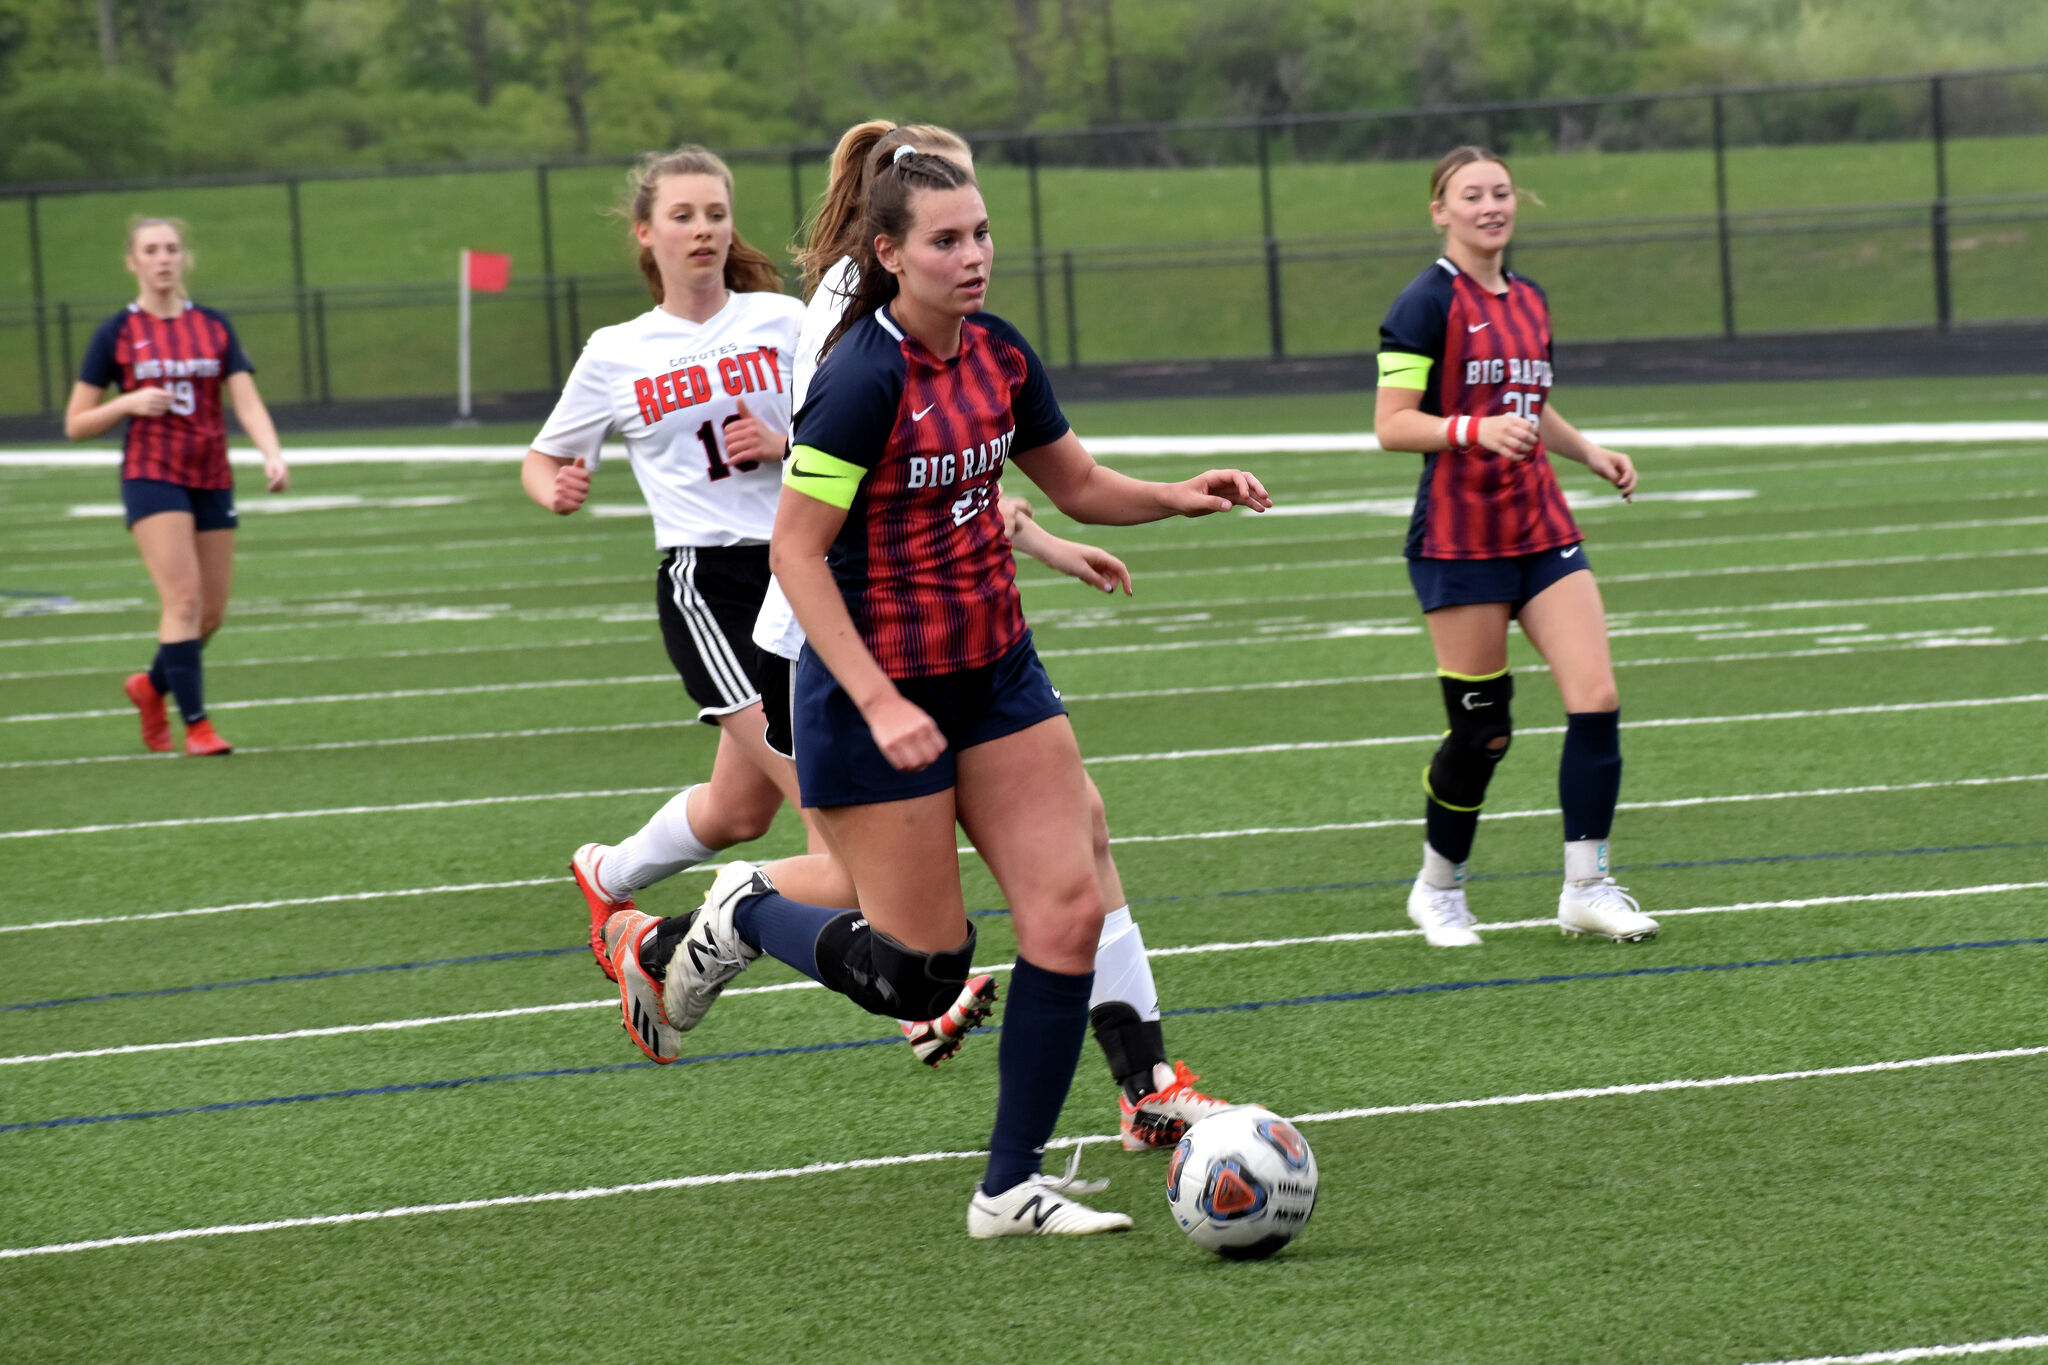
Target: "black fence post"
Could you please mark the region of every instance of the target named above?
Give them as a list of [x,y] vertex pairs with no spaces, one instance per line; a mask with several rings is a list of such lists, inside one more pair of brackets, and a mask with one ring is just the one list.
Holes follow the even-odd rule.
[[793,224],[792,241],[803,232],[805,217],[801,175],[801,150],[792,146],[788,157],[792,203]]
[[1061,252],[1061,266],[1068,360],[1069,367],[1079,367],[1078,337],[1078,326],[1075,308],[1074,256],[1071,250]]
[[46,302],[39,224],[39,196],[30,193],[25,202],[30,255],[33,310],[41,407],[43,414],[54,411],[52,386],[47,343]]
[[332,394],[327,332],[324,305],[324,291],[316,289],[312,293],[312,307],[315,344],[316,345],[319,401],[324,404],[332,402]]
[[1033,271],[1038,327],[1038,343],[1041,349],[1049,349],[1050,338],[1039,182],[1039,146],[1037,138],[1028,138],[1025,144],[1032,232]]
[[312,365],[310,351],[310,324],[306,286],[299,180],[295,177],[286,180],[292,255],[295,306],[298,334],[301,385],[300,396],[302,400],[311,399],[313,392]]
[[57,303],[60,355],[62,362],[62,372],[68,374],[76,374],[77,368],[72,346],[70,304],[68,300]]
[[1712,119],[1720,296],[1724,339],[1733,340],[1736,335],[1732,270],[1731,235],[1727,193],[1724,97],[1718,92],[1712,96]]
[[1281,293],[1280,248],[1275,232],[1270,169],[1270,128],[1263,122],[1258,127],[1257,143],[1262,225],[1266,272],[1266,288],[1271,358],[1278,360],[1285,357],[1284,332]]
[[1930,80],[1930,108],[1936,179],[1935,200],[1931,209],[1931,242],[1934,273],[1936,324],[1939,329],[1948,331],[1953,321],[1948,194],[1945,149],[1944,81],[1939,76]]
[[580,318],[580,303],[577,278],[572,275],[566,278],[566,304],[569,329],[572,339],[579,339],[583,337]]
[[547,319],[550,388],[559,389],[562,383],[561,347],[556,299],[554,254],[552,241],[551,204],[548,165],[543,162],[536,166],[537,194],[543,267],[544,296]]

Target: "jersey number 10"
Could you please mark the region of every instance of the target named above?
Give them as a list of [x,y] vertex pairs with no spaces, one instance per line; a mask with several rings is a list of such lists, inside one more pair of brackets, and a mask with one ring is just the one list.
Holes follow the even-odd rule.
[[734,468],[742,472],[751,472],[759,467],[759,461],[745,460],[729,466],[722,456],[720,442],[723,428],[743,419],[736,412],[724,418],[717,429],[708,419],[698,429],[697,435],[707,455],[709,478],[714,481],[729,478]]

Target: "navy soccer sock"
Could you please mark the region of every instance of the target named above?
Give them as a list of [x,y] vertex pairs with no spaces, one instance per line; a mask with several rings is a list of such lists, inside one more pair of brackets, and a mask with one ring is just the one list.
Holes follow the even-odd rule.
[[161,696],[169,696],[171,691],[169,679],[164,666],[163,645],[160,644],[159,649],[153,658],[147,674],[151,687]]
[[1087,1028],[1094,972],[1068,976],[1038,967],[1019,956],[1011,975],[999,1049],[999,1099],[982,1190],[997,1195],[1039,1172],[1045,1145],[1052,1133],[1074,1077]]
[[735,927],[741,940],[812,978],[829,986],[819,966],[823,939],[829,926],[841,918],[858,919],[858,913],[846,909],[821,907],[790,899],[778,893],[767,893],[742,901],[735,911]]
[[[197,638],[161,644],[151,672],[151,682],[161,694],[167,692],[175,697],[182,718],[187,726],[207,717],[203,697],[200,642]],[[165,685],[157,685],[157,675],[160,668]]]
[[1606,839],[1610,833],[1620,787],[1623,764],[1619,736],[1619,711],[1569,714],[1560,763],[1558,784],[1566,842]]

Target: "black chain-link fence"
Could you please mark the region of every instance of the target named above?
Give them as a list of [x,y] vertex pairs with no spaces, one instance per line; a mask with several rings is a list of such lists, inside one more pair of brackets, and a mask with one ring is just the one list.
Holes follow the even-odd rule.
[[[1559,337],[1583,341],[1727,336],[2048,319],[2048,66],[1891,79],[1230,122],[980,135],[972,139],[999,246],[992,306],[1019,324],[1055,365],[1370,352],[1385,305],[1437,251],[1425,206],[1430,163],[1451,145],[1476,140],[1508,157],[1525,192],[1511,265],[1547,286]],[[119,260],[126,216],[139,211],[187,218],[199,264],[192,291],[232,315],[273,402],[454,394],[457,252],[464,247],[512,254],[513,287],[475,300],[475,390],[481,395],[557,388],[587,333],[649,306],[612,208],[623,195],[622,161],[0,189],[0,416],[61,409],[92,328],[132,296]],[[824,181],[827,146],[734,151],[739,230],[780,260]]]

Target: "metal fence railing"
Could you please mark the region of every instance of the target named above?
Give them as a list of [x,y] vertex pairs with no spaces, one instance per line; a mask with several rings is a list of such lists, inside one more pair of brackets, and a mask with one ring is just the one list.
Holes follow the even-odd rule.
[[[1546,285],[1561,338],[1607,340],[2048,319],[2048,65],[1882,79],[1179,124],[974,135],[978,174],[1000,242],[992,302],[1058,364],[1368,352],[1387,302],[1435,251],[1424,207],[1429,162],[1456,142],[1482,141],[1508,157],[1526,191],[1512,265]],[[274,402],[453,394],[456,252],[465,246],[513,254],[514,287],[476,300],[477,392],[526,392],[558,386],[588,331],[648,306],[615,217],[623,160],[0,188],[0,416],[59,408],[92,327],[128,297],[118,255],[124,218],[137,210],[186,217],[201,264],[193,292],[231,314]],[[825,174],[826,145],[732,151],[741,231],[781,260]]]

